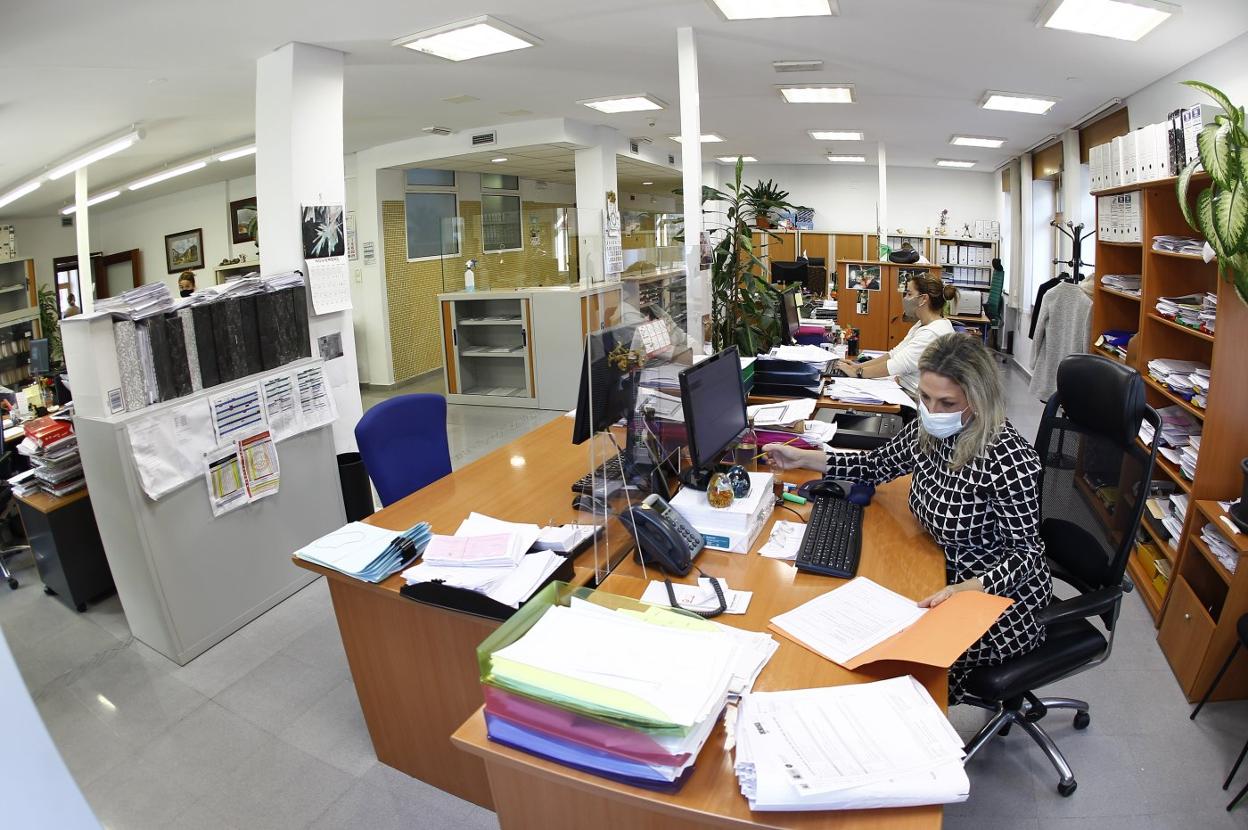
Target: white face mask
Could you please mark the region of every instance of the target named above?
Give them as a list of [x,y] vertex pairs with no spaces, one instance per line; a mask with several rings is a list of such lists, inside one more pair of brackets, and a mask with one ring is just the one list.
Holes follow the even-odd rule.
[[921,423],[925,431],[934,436],[941,439],[947,438],[957,434],[963,429],[962,417],[965,410],[946,413],[933,413],[929,411],[924,403],[919,401],[919,410]]

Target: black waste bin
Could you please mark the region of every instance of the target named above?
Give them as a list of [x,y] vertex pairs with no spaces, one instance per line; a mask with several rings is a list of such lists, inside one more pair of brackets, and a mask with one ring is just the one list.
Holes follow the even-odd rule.
[[347,522],[359,521],[375,512],[369,478],[360,454],[356,452],[350,452],[337,455],[338,468]]

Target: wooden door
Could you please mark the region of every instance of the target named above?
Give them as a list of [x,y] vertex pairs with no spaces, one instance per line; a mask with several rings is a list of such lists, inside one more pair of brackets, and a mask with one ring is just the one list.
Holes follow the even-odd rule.
[[1191,697],[1200,667],[1215,625],[1203,605],[1184,577],[1176,574],[1174,582],[1170,589],[1169,602],[1158,635],[1159,646],[1168,659],[1184,693]]
[[804,252],[806,256],[812,259],[822,258],[829,269],[834,266],[832,254],[832,235],[827,233],[810,231],[801,231],[797,241],[799,253]]
[[768,256],[770,261],[778,261],[791,262],[796,260],[798,256],[796,232],[792,231],[776,231],[772,230],[768,242]]
[[104,256],[95,261],[96,287],[96,299],[114,296],[141,285],[143,281],[141,249],[131,250]]

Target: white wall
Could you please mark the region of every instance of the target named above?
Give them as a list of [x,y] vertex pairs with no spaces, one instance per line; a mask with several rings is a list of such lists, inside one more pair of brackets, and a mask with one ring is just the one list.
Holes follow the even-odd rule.
[[[941,210],[949,209],[949,227],[958,229],[964,221],[972,224],[977,219],[996,219],[998,212],[993,173],[889,166],[888,171],[888,233],[900,227],[911,233],[921,234],[938,224]],[[874,231],[876,224],[876,205],[878,193],[878,171],[875,165],[780,165],[748,164],[744,167],[743,182],[750,183],[773,178],[781,189],[790,191],[789,201],[813,208],[815,229],[831,231]],[[729,165],[716,165],[716,180],[706,183],[722,189],[734,173]]]
[[1243,106],[1248,99],[1248,34],[1244,34],[1126,98],[1131,129],[1162,121],[1171,110],[1199,103],[1213,103],[1205,94],[1180,84],[1183,80],[1198,80],[1212,85],[1227,94],[1234,103]]

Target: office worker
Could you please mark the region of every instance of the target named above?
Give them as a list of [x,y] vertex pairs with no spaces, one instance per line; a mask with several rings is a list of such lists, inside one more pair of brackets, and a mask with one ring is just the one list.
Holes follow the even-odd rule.
[[194,293],[196,286],[196,281],[194,272],[188,270],[181,273],[178,280],[179,294],[182,297],[189,297]]
[[913,473],[909,502],[912,514],[944,550],[948,586],[918,603],[932,608],[959,591],[976,590],[1007,597],[1015,601],[985,635],[965,652],[949,671],[949,703],[961,702],[967,672],[975,666],[993,665],[1031,650],[1043,641],[1045,632],[1034,616],[1051,601],[1051,578],[1038,530],[1040,461],[1034,449],[1005,418],[1000,378],[990,353],[977,339],[949,334],[933,342],[919,361],[920,416],[886,445],[866,453],[828,452],[771,444],[764,448],[780,469],[807,468],[824,473],[828,478],[876,484]]
[[946,285],[940,277],[923,274],[907,281],[903,304],[905,317],[917,320],[900,343],[884,355],[863,363],[844,360],[838,362],[837,367],[850,377],[866,378],[897,377],[899,385],[912,397],[918,398],[919,361],[924,352],[937,338],[954,333],[953,324],[943,316],[946,303],[956,300],[957,292],[953,285]]

